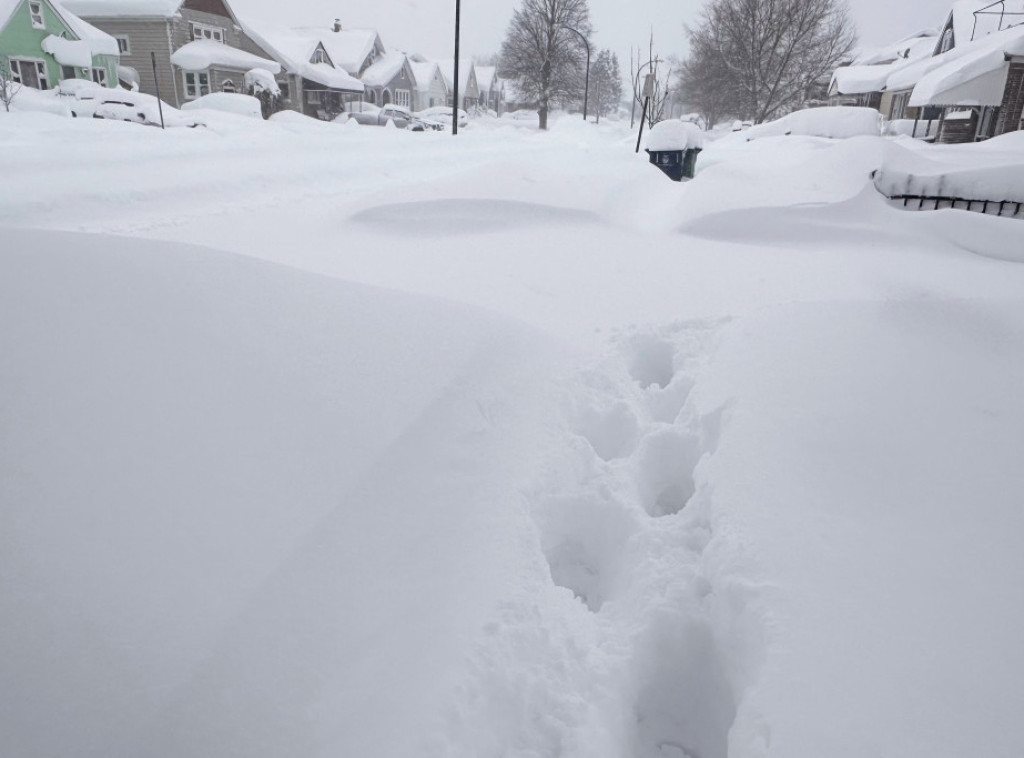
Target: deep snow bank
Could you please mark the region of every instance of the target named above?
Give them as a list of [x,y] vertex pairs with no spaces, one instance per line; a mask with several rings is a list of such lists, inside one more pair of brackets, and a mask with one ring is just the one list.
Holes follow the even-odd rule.
[[152,756],[259,755],[414,755],[428,734],[458,670],[465,637],[473,638],[514,576],[543,569],[543,559],[518,545],[529,528],[516,499],[515,479],[536,453],[536,438],[521,439],[523,423],[543,401],[536,375],[550,369],[546,344],[536,334],[463,307],[339,282],[207,249],[95,236],[5,230],[0,265],[0,570],[0,753],[7,755]]

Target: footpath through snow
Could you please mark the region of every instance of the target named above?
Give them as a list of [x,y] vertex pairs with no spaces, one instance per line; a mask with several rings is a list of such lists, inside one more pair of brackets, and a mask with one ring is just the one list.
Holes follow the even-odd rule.
[[1024,599],[1016,537],[1024,527],[1024,480],[1014,458],[1024,446],[1024,275],[1012,251],[1024,249],[1024,224],[957,211],[906,213],[889,207],[871,177],[901,146],[876,138],[773,137],[708,145],[697,181],[674,186],[634,154],[628,132],[561,120],[551,134],[479,121],[458,138],[225,118],[209,130],[168,132],[18,113],[0,120],[0,170],[23,179],[0,187],[0,605],[0,673],[0,753],[13,755],[260,756],[378,755],[683,758],[1017,757],[1022,731]]

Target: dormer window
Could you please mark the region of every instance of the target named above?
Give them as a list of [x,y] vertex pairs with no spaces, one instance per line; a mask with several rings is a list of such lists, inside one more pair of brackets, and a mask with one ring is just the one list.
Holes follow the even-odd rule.
[[943,34],[940,45],[940,53],[945,53],[954,47],[954,43],[953,28],[947,28]]
[[199,23],[192,23],[191,28],[192,40],[208,40],[223,43],[225,42],[225,32],[223,28]]
[[31,21],[32,27],[36,29],[45,29],[45,24],[42,9],[42,2],[30,2],[29,5]]
[[311,59],[311,63],[316,64],[324,64],[328,63],[326,54],[323,48],[317,48],[314,52]]

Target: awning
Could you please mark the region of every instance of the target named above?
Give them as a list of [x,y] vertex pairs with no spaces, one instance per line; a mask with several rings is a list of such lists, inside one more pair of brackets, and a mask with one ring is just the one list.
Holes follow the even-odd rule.
[[[915,88],[909,101],[909,106],[998,106],[1002,104],[1009,67],[1004,55],[1000,52],[990,53],[981,60],[970,61],[962,59],[944,65],[924,76]],[[974,65],[960,65],[970,62]]]
[[281,66],[276,62],[264,59],[234,47],[210,40],[198,40],[186,44],[174,52],[171,57],[171,62],[176,66],[187,71],[202,71],[212,67],[223,68],[245,71],[255,68],[265,69],[276,75],[281,72]]

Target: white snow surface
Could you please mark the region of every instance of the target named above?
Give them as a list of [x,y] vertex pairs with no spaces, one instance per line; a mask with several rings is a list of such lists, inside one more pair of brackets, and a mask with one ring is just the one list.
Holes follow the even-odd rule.
[[42,40],[41,49],[55,58],[60,65],[67,66],[88,68],[92,66],[93,58],[92,50],[88,42],[80,40],[69,40],[51,34]]
[[733,136],[729,139],[743,139],[748,141],[768,137],[787,135],[821,137],[837,139],[845,139],[857,136],[877,135],[881,133],[882,120],[879,113],[876,109],[864,107],[820,107],[796,111],[774,121],[756,125]]
[[646,149],[653,151],[665,151],[703,148],[705,144],[705,136],[703,131],[695,124],[674,119],[670,119],[657,123],[651,128],[646,141]]
[[475,120],[461,135],[343,127],[289,114],[165,132],[117,122],[0,112],[0,185],[0,727],[0,756],[358,756],[634,758],[1018,758],[1024,735],[1023,470],[1018,461],[1024,440],[1024,223],[959,211],[906,213],[890,207],[870,179],[904,154],[961,168],[1023,154],[1019,138],[953,150],[872,136],[728,138],[707,144],[695,181],[676,185],[647,163],[624,124],[557,119],[548,133],[508,120]]
[[201,71],[213,67],[225,67],[246,70],[261,68],[276,75],[281,72],[280,64],[228,45],[210,40],[195,40],[180,47],[171,56],[171,62],[176,66],[189,71]]
[[206,109],[230,113],[251,118],[262,118],[261,102],[256,98],[247,94],[218,92],[203,96],[183,104],[182,110],[193,111]]

